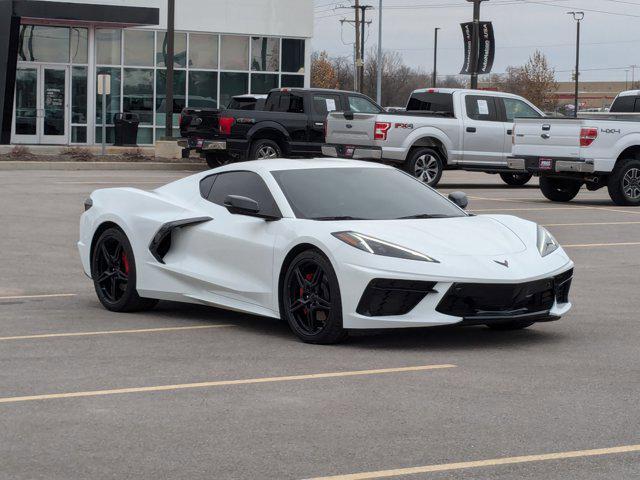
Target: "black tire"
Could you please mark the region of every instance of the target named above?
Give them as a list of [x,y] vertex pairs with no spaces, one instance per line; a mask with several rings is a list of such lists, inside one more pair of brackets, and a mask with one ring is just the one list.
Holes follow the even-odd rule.
[[318,344],[331,344],[340,342],[347,337],[347,332],[343,329],[341,296],[337,277],[329,260],[317,250],[307,250],[296,256],[288,266],[284,278],[281,295],[281,315],[283,320],[287,321],[294,333],[305,343]]
[[524,186],[532,179],[533,175],[529,173],[501,173],[500,176],[504,182],[508,185],[513,186]]
[[493,330],[498,331],[509,331],[520,330],[525,329],[535,324],[535,322],[524,320],[514,320],[509,322],[490,324],[485,325]]
[[279,145],[275,141],[268,139],[260,139],[253,142],[250,150],[249,159],[252,160],[273,159],[282,157],[282,151]]
[[119,228],[109,228],[102,233],[94,243],[94,247],[92,252],[91,271],[95,289],[99,300],[106,309],[115,312],[131,312],[145,310],[152,308],[157,304],[158,300],[139,297],[136,288],[136,267],[134,255],[129,241],[124,233]]
[[405,164],[405,171],[432,187],[435,187],[439,182],[442,176],[444,165],[443,161],[439,153],[435,149],[425,147],[413,150],[410,155]]
[[608,181],[608,190],[611,198],[617,206],[640,206],[640,159],[626,159],[624,160],[619,160]]
[[575,198],[582,187],[582,182],[567,179],[548,177],[540,177],[540,189],[543,195],[548,199],[555,202],[569,202]]
[[208,153],[204,154],[205,159],[208,166],[212,169],[222,166],[226,165],[226,164],[230,163],[231,159],[227,153],[218,152],[216,153]]

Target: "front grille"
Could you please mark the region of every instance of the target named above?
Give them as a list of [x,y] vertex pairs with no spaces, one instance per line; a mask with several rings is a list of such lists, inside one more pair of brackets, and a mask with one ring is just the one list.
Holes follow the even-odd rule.
[[361,299],[357,308],[358,314],[372,317],[402,315],[409,313],[416,306],[429,294],[433,292],[433,287],[437,284],[433,282],[379,279],[374,279],[368,285]]

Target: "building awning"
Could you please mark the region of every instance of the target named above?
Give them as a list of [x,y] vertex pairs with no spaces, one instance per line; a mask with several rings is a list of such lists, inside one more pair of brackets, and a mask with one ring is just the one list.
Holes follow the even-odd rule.
[[159,9],[155,8],[97,4],[63,2],[35,0],[13,0],[13,16],[21,18],[23,22],[29,20],[101,24],[106,24],[123,26],[159,25]]

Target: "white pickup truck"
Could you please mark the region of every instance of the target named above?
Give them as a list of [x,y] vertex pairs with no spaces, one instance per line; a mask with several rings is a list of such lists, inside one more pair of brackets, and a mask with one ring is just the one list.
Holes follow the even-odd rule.
[[615,204],[625,206],[640,206],[640,114],[613,114],[589,117],[571,118],[516,119],[513,134],[513,157],[508,160],[509,166],[518,172],[524,170],[540,177],[540,187],[544,197],[557,202],[567,202],[573,199],[584,185],[590,192],[607,186],[610,197]]
[[326,126],[326,143],[322,149],[324,155],[334,157],[377,160],[398,165],[431,186],[435,186],[439,182],[444,169],[453,168],[499,174],[507,184],[517,186],[527,184],[532,175],[524,171],[518,172],[508,168],[507,160],[511,153],[513,121],[515,117],[541,118],[545,115],[532,104],[523,98],[515,95],[490,91],[436,88],[415,90],[411,95],[405,112],[384,113],[360,111],[333,112],[328,116]]

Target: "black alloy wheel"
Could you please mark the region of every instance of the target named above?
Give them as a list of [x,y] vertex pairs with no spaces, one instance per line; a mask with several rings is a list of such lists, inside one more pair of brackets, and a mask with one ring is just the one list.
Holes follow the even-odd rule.
[[136,272],[134,255],[130,244],[124,233],[116,228],[110,228],[102,233],[95,243],[93,249],[91,271],[97,296],[104,307],[111,311],[124,312],[137,311],[152,308],[158,301],[153,299],[141,298],[136,291]]
[[296,335],[306,343],[326,344],[335,343],[345,338],[346,334],[342,327],[342,315],[340,294],[336,275],[328,260],[318,252],[311,250],[299,254],[290,264],[285,275],[282,296],[283,315]]

